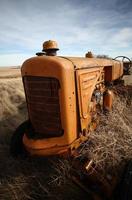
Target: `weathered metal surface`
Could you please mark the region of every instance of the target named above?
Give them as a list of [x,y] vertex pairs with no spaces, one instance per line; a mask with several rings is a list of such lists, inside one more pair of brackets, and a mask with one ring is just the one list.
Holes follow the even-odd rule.
[[[95,58],[86,58],[47,56],[39,56],[31,58],[24,62],[22,69],[22,76],[25,77],[29,76],[39,78],[39,77],[48,78],[48,77],[59,80],[60,85],[59,96],[60,112],[60,116],[62,128],[64,130],[64,134],[60,137],[47,138],[43,138],[40,140],[34,140],[24,136],[23,142],[26,147],[31,154],[43,155],[58,154],[64,152],[70,152],[78,147],[82,141],[85,141],[87,137],[85,137],[91,130],[95,129],[98,123],[97,109],[100,108],[102,109],[103,99],[103,94],[105,90],[105,82],[111,82],[121,77],[123,73],[123,67],[122,62],[112,60]],[[32,104],[32,109],[29,108],[30,112],[29,116],[32,120],[33,128],[39,131],[44,136],[47,130],[49,137],[52,135],[52,124],[55,131],[59,130],[57,121],[51,117],[51,122],[50,119],[49,111],[45,113],[45,107],[42,105],[39,107],[38,103],[35,103],[37,107],[35,107],[43,110],[41,112],[39,109],[39,115],[36,116],[36,110],[34,110],[34,104]],[[29,89],[29,95],[36,94],[34,100],[38,102],[40,101],[39,95],[43,91],[34,91]],[[58,108],[53,106],[49,108],[47,104],[48,111],[51,108],[54,117],[54,113]],[[49,92],[47,89],[47,93],[43,92],[49,99]],[[44,128],[43,123],[46,123]],[[44,103],[46,101],[43,99]]]
[[91,121],[91,113],[90,115],[91,109],[91,97],[97,83],[97,81],[99,78],[101,74],[102,68],[94,68],[96,69],[79,70],[78,69],[76,73],[77,79],[77,87],[79,103],[80,118],[81,126],[81,130],[86,129]]

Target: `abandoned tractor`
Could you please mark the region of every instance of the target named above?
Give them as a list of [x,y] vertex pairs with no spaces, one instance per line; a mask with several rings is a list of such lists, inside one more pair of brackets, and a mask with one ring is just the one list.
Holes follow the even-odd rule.
[[[28,115],[29,119],[18,127],[12,138],[11,145],[11,150],[12,154],[17,155],[17,154],[27,152],[32,155],[44,156],[55,155],[73,155],[82,142],[86,141],[91,131],[97,127],[99,120],[99,112],[104,110],[109,112],[112,108],[113,100],[112,84],[123,76],[123,62],[115,60],[95,58],[91,52],[89,52],[83,57],[65,57],[56,55],[59,49],[56,42],[51,40],[44,42],[42,52],[37,53],[36,56],[25,61],[22,66],[21,71],[25,93],[28,111]],[[110,195],[111,182],[109,185],[106,180],[99,176],[97,172],[94,171],[94,178],[97,182],[97,177],[100,177],[98,182],[107,194]],[[89,170],[93,170],[93,163],[91,162],[85,164],[85,173]]]

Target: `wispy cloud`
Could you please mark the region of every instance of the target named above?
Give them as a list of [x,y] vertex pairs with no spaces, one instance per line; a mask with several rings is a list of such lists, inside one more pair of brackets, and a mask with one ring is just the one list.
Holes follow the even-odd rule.
[[[11,64],[19,64],[24,60],[20,59],[21,55],[30,55],[42,49],[42,44],[44,40],[53,39],[57,40],[61,49],[60,54],[80,55],[84,55],[87,50],[90,50],[97,54],[107,54],[113,56],[115,56],[122,53],[129,56],[132,56],[132,39],[131,35],[132,31],[132,4],[131,0],[125,0],[125,4],[123,0],[115,0],[111,1],[105,0],[72,0],[74,1],[66,0],[47,1],[45,0],[25,0],[21,1],[13,0],[1,0],[0,13],[0,55],[0,65],[6,64],[4,55],[10,59]],[[16,55],[20,58],[14,59]],[[9,54],[11,54],[9,58]]]

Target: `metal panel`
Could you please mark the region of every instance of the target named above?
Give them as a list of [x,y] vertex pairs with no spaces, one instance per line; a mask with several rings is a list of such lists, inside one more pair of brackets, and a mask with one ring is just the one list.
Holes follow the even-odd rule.
[[89,123],[91,122],[90,107],[91,98],[99,77],[103,68],[92,68],[94,69],[76,70],[77,84],[78,97],[79,103],[80,121],[81,125],[81,129],[87,129]]

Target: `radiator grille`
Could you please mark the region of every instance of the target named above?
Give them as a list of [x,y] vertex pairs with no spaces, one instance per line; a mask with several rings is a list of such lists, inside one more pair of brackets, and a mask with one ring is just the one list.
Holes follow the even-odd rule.
[[60,86],[59,82],[56,78],[38,77],[29,76],[25,76],[23,80],[24,81],[24,85],[26,96],[28,108],[29,116],[33,130],[39,135],[40,134],[44,136],[45,137],[54,137],[62,135],[62,130],[60,114],[59,95],[59,90]]

